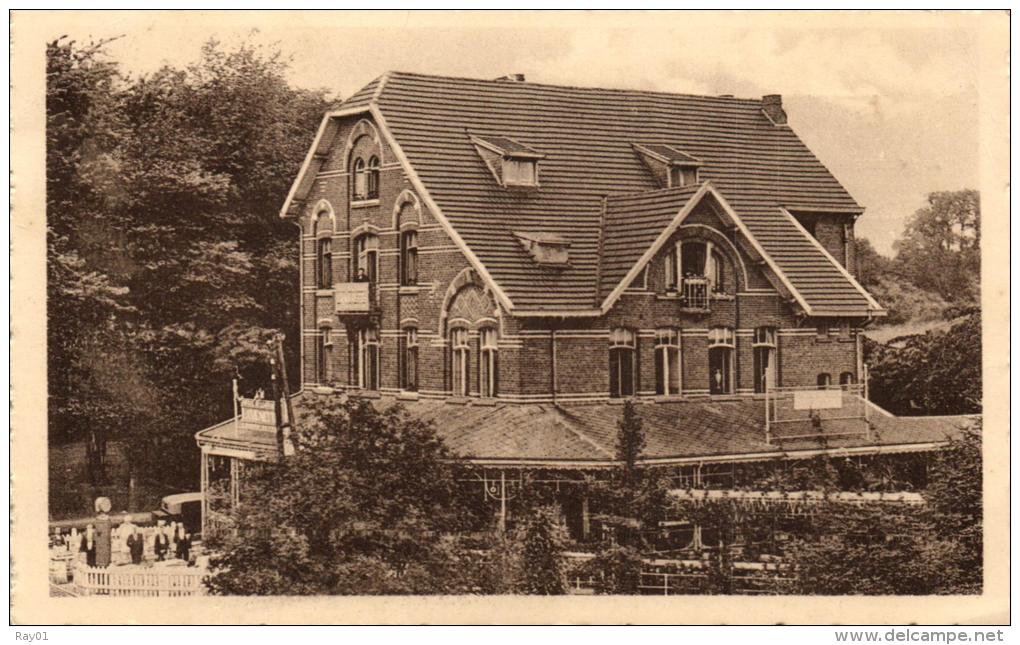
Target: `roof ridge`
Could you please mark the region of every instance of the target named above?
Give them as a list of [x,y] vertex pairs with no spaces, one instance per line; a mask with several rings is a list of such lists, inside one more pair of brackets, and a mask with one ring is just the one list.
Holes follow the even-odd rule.
[[606,195],[607,199],[611,201],[614,200],[633,199],[641,197],[665,196],[672,194],[680,195],[686,192],[697,192],[707,180],[696,184],[675,187],[655,188],[646,190],[623,193],[610,193]]
[[726,102],[736,102],[758,104],[762,103],[762,98],[746,98],[724,95],[697,94],[686,92],[672,92],[661,90],[649,90],[622,88],[616,88],[548,83],[542,83],[531,81],[503,81],[463,76],[432,74],[394,70],[385,73],[389,76],[407,76],[423,78],[468,81],[489,85],[508,86],[528,86],[589,92],[608,92],[624,94],[634,94],[663,97],[684,97],[716,100]]

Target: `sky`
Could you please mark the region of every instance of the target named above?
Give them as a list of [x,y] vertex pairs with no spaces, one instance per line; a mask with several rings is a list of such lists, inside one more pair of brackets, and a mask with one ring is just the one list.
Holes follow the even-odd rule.
[[909,215],[924,205],[928,192],[979,187],[978,70],[983,63],[978,31],[962,17],[939,13],[639,12],[475,12],[392,12],[142,12],[92,13],[58,23],[53,36],[68,34],[79,41],[119,36],[107,49],[127,72],[147,74],[164,64],[180,66],[197,60],[202,44],[213,37],[228,47],[246,40],[279,47],[291,60],[290,80],[299,87],[324,88],[343,98],[388,70],[489,78],[520,72],[533,82],[747,97],[781,93],[791,126],[866,210],[857,225],[858,236],[868,237],[879,251],[890,255]]

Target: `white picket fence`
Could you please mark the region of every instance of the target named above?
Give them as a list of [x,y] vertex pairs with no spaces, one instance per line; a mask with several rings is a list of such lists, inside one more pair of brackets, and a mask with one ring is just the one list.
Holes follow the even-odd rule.
[[129,597],[181,597],[205,595],[205,587],[202,581],[208,572],[202,567],[112,567],[106,568],[92,567],[79,563],[74,568],[73,585],[79,595],[91,596],[95,595]]

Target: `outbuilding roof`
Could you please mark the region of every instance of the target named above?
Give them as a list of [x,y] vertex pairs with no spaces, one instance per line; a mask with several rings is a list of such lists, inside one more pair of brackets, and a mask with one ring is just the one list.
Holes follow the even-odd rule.
[[[856,452],[910,452],[936,449],[975,423],[975,416],[915,417],[895,417],[873,406],[870,416],[870,433],[864,434],[864,419],[826,420],[823,433],[814,438],[765,441],[765,402],[748,397],[734,397],[728,400],[700,399],[642,403],[637,407],[647,442],[642,455],[642,463],[688,463],[806,457],[819,453],[852,454]],[[616,464],[616,439],[623,406],[611,403],[454,404],[438,400],[400,402],[412,417],[432,423],[448,447],[461,458],[481,464],[515,464],[523,466],[606,467]],[[270,459],[276,444],[273,433],[239,431],[229,421],[198,433],[198,443],[210,443],[226,449],[244,446]],[[295,398],[296,416],[319,395],[306,392]],[[381,409],[396,404],[393,398],[385,397],[375,402]]]
[[[394,72],[373,81],[346,101],[335,115],[371,110],[408,168],[438,210],[484,278],[492,280],[497,295],[518,314],[549,312],[598,312],[603,298],[628,271],[622,266],[634,252],[620,252],[623,246],[645,243],[653,228],[668,226],[686,192],[661,189],[635,150],[636,144],[671,159],[700,161],[700,176],[736,212],[775,273],[809,315],[866,316],[884,313],[877,303],[788,213],[802,211],[860,214],[863,209],[789,127],[775,124],[764,115],[762,100],[456,78]],[[527,191],[508,191],[497,182],[475,150],[477,138],[501,147],[540,152],[541,188]],[[513,231],[556,234],[570,240],[570,267],[554,271],[536,264],[516,241]],[[646,193],[647,197],[629,197],[640,212],[642,231],[603,216],[603,198]],[[290,195],[301,199],[300,189]]]

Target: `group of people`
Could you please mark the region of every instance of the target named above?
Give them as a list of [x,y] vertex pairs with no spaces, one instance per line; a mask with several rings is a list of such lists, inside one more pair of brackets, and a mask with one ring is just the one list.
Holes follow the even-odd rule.
[[[136,565],[151,561],[159,562],[176,559],[192,564],[193,560],[192,554],[193,538],[181,522],[158,520],[155,526],[140,527],[132,522],[126,515],[124,521],[111,529],[111,564],[125,564],[129,562]],[[84,558],[87,566],[96,566],[96,532],[93,524],[88,524],[80,534],[77,528],[72,528],[68,534],[64,534],[59,529],[55,530],[50,546],[58,550],[63,549]]]

